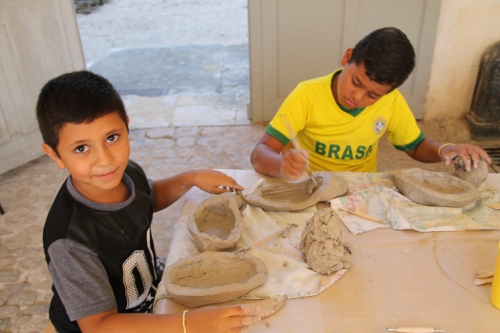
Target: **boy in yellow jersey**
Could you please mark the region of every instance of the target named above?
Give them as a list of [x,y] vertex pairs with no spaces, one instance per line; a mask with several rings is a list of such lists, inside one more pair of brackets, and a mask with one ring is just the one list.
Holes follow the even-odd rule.
[[[256,171],[263,174],[291,179],[297,179],[309,163],[311,170],[376,172],[378,140],[386,133],[390,142],[399,150],[404,151],[407,155],[420,162],[432,163],[442,161],[448,166],[457,155],[465,161],[467,170],[477,166],[481,159],[491,164],[489,156],[479,147],[468,144],[445,144],[425,138],[404,98],[397,88],[408,78],[415,65],[415,56],[414,49],[404,33],[395,28],[382,28],[371,33],[360,41],[354,48],[348,48],[341,61],[343,67],[326,76],[302,82],[292,92],[286,99],[251,154],[251,161]],[[288,146],[291,135],[296,135],[301,151]]]

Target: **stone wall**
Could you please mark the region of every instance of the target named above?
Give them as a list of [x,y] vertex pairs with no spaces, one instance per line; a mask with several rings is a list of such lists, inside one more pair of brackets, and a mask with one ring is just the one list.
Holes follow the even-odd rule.
[[442,0],[442,8],[438,28],[425,109],[424,120],[437,119],[443,119],[449,117],[459,118],[463,117],[470,107],[481,56],[488,46],[500,39],[500,0]]

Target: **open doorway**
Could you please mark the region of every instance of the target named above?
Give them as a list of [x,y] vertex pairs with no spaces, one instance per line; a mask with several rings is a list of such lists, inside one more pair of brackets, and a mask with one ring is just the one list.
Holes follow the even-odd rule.
[[89,13],[77,13],[77,20],[86,63],[88,69],[105,77],[112,82],[122,96],[131,117],[131,128],[143,128],[177,126],[235,125],[252,123],[247,117],[247,106],[249,99],[248,16],[247,0],[224,1],[220,0],[109,0],[99,5],[95,5]]

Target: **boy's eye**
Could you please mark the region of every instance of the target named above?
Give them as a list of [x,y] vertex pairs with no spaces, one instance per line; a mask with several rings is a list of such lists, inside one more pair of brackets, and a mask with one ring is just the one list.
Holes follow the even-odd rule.
[[88,149],[88,147],[84,145],[79,145],[81,146],[76,147],[75,152],[79,153],[83,153],[87,151]]
[[357,82],[353,80],[352,79],[352,83],[356,86],[357,86],[361,85]]
[[114,135],[110,135],[107,139],[108,142],[114,142],[118,140],[119,135],[117,134],[112,134]]

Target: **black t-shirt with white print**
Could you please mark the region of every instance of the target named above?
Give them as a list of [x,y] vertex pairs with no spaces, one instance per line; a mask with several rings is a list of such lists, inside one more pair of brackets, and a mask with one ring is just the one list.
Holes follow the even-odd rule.
[[49,317],[58,332],[81,332],[75,320],[88,316],[117,308],[118,312],[145,312],[151,309],[159,279],[156,268],[156,257],[150,228],[152,219],[155,196],[154,188],[139,165],[130,161],[124,173],[123,180],[132,194],[125,202],[117,204],[99,204],[88,200],[79,194],[73,186],[70,177],[66,180],[56,197],[47,217],[43,233],[44,250],[48,267],[54,283],[52,288],[54,293],[49,310]]

